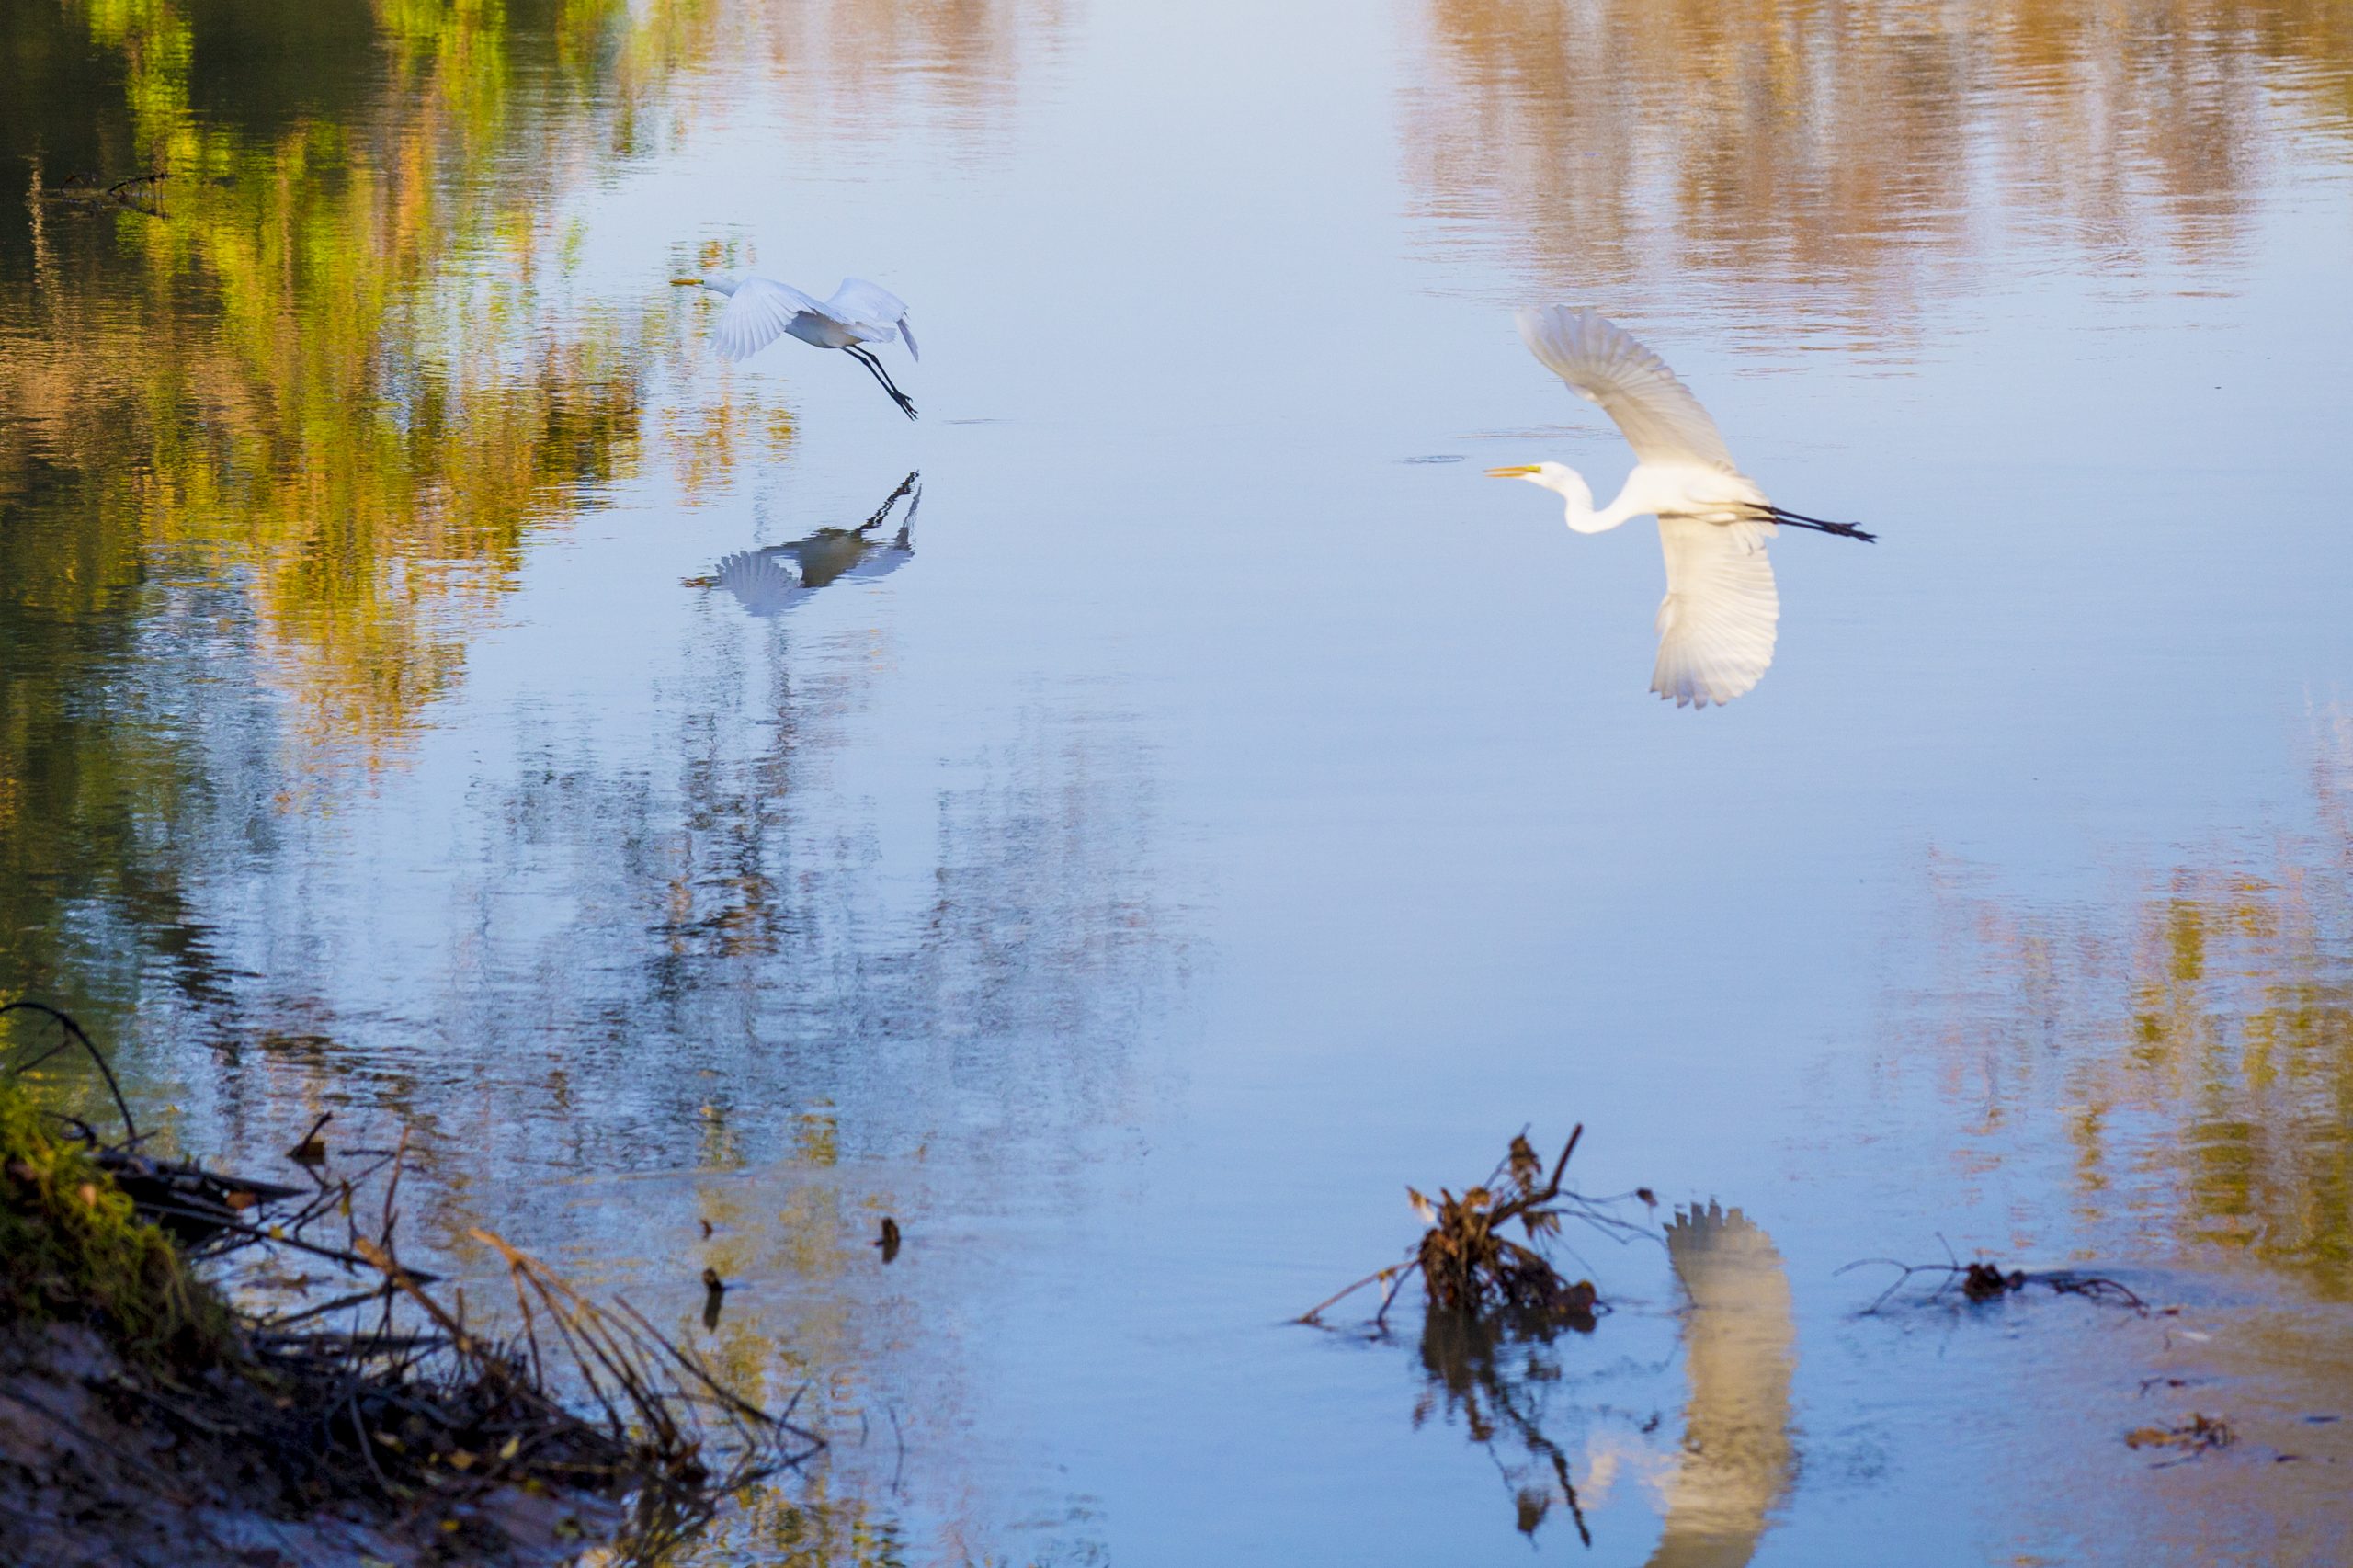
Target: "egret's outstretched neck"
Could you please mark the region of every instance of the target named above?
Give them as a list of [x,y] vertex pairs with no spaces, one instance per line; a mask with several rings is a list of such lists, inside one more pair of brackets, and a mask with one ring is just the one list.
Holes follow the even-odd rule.
[[722,275],[714,275],[702,278],[702,286],[724,296],[732,296],[740,287],[740,279]]
[[1626,519],[1622,515],[1612,515],[1616,509],[1597,513],[1590,486],[1574,472],[1564,468],[1544,473],[1540,482],[1563,495],[1565,501],[1565,519],[1570,529],[1582,533],[1597,533],[1616,527]]

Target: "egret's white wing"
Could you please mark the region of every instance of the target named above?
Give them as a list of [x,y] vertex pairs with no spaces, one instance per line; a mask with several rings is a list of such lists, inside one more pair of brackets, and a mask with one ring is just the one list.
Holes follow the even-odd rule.
[[1772,661],[1777,634],[1779,596],[1765,546],[1774,531],[1768,522],[1716,523],[1688,517],[1667,516],[1658,518],[1669,586],[1655,620],[1660,641],[1652,689],[1679,705],[1725,703],[1754,687]]
[[919,360],[920,355],[906,320],[908,309],[904,300],[878,285],[859,278],[847,278],[825,303],[826,312],[844,322],[875,330],[874,340],[888,341],[894,332],[904,340],[913,357]]
[[1645,462],[1688,462],[1734,470],[1733,461],[1715,424],[1692,393],[1654,353],[1595,311],[1559,305],[1523,309],[1516,315],[1521,335],[1534,355],[1580,395],[1600,406],[1619,426],[1639,459]]
[[812,297],[790,286],[763,278],[752,277],[743,279],[721,312],[715,333],[719,352],[728,360],[741,360],[764,348],[786,332],[795,317],[804,312],[824,313],[824,308]]
[[1665,1232],[1670,1259],[1692,1306],[1685,1328],[1685,1358],[1689,1391],[1679,1465],[1667,1488],[1663,1537],[1649,1562],[1650,1568],[1740,1568],[1750,1562],[1793,1469],[1790,1426],[1795,1335],[1790,1288],[1780,1256],[1768,1236],[1740,1212],[1711,1204],[1677,1214]]

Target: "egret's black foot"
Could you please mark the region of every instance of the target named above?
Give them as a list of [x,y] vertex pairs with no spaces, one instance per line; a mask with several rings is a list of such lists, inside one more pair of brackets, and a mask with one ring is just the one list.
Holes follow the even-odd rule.
[[912,401],[901,394],[893,394],[894,400],[901,410],[911,421],[918,417],[916,409]]

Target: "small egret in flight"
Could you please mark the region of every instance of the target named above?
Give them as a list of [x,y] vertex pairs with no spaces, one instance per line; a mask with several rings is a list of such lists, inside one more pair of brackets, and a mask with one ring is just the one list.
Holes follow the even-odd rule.
[[1665,552],[1668,588],[1655,622],[1661,642],[1651,689],[1680,705],[1722,704],[1752,689],[1772,661],[1779,601],[1765,547],[1783,524],[1868,541],[1876,537],[1850,524],[1830,522],[1778,507],[1734,464],[1716,426],[1697,399],[1657,356],[1597,312],[1557,305],[1519,311],[1518,325],[1530,350],[1576,393],[1601,407],[1620,427],[1639,460],[1615,501],[1597,510],[1589,485],[1573,470],[1552,461],[1489,469],[1491,477],[1523,478],[1564,496],[1568,527],[1581,533],[1600,533],[1643,515],[1656,516]]
[[822,302],[790,286],[759,276],[718,276],[672,278],[675,287],[704,287],[729,299],[720,316],[716,333],[721,356],[732,361],[745,359],[785,334],[820,348],[843,349],[865,366],[910,420],[917,416],[915,405],[897,387],[867,344],[904,339],[913,358],[921,358],[903,300],[879,286],[858,278],[846,278],[831,298]]

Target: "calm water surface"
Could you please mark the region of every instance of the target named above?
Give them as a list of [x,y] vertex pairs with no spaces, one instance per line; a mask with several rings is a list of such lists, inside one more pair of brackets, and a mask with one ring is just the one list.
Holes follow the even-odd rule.
[[[825,1461],[730,1511],[690,1557],[718,1562],[2340,1562],[2353,1530],[2353,562],[2338,473],[2353,365],[2353,20],[2336,1],[1661,6],[1600,0],[1228,6],[517,1],[505,8],[17,1],[0,13],[0,986],[64,1004],[114,1042],[141,1107],[192,1152],[282,1149],[324,1108],[353,1139],[416,1138],[411,1245],[492,1286],[480,1223],[648,1308],[833,1439]],[[1880,546],[1785,537],[1779,661],[1733,708],[1678,713],[1644,693],[1661,566],[1648,527],[1587,539],[1484,466],[1557,456],[1614,483],[1623,444],[1520,348],[1507,308],[1552,298],[1598,303],[1667,355],[1778,498],[1879,528]],[[1495,1344],[1409,1316],[1385,1342],[1282,1324],[1414,1234],[1401,1188],[1475,1180],[1523,1123],[1548,1144],[1584,1121],[1578,1185],[1738,1206],[1771,1237],[1729,1309],[1688,1311],[1663,1247],[1570,1238],[1617,1311],[1591,1335]],[[822,292],[857,273],[915,301],[912,426],[852,365],[787,344],[731,369],[680,268],[751,264]],[[2177,1313],[2149,1318],[2040,1292],[1985,1309],[1898,1297],[1852,1258],[1938,1258],[2100,1268]],[[2200,1412],[2234,1425],[2235,1447],[2166,1469],[2123,1436]],[[840,541],[915,470],[921,481],[863,552]],[[741,1282],[715,1331],[699,1324],[704,1266]],[[133,210],[74,188],[163,169]],[[868,1243],[886,1212],[908,1239],[887,1267]]]

